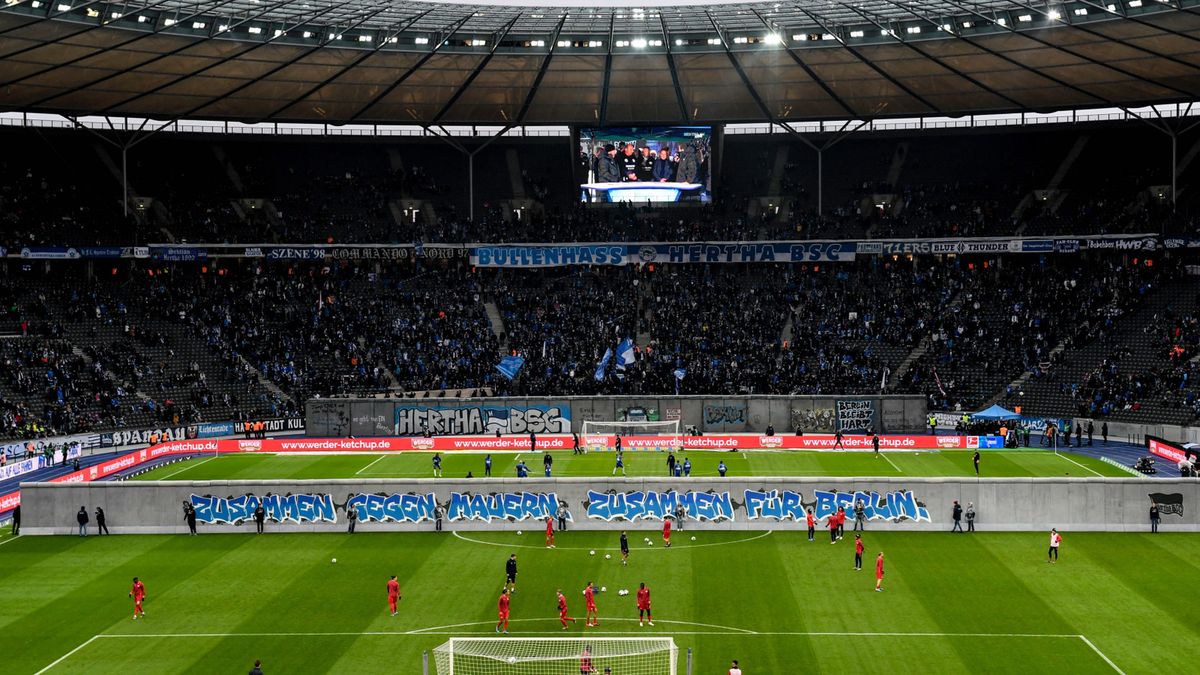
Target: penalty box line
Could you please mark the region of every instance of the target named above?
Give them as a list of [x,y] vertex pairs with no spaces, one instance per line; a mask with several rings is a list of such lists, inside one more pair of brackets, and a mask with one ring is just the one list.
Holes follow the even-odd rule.
[[[868,637],[915,638],[923,637],[940,638],[1024,638],[1079,639],[1119,675],[1127,674],[1090,640],[1082,634],[995,633],[903,632],[829,631],[752,631],[744,629],[727,630],[689,631],[670,631],[662,636],[681,635],[733,635],[756,636],[827,637]],[[463,631],[441,631],[439,627],[404,631],[316,632],[211,633],[108,634],[96,634],[40,670],[34,675],[43,675],[99,639],[163,638],[217,638],[240,637],[262,638],[283,637],[318,637],[407,636],[411,637],[428,636],[465,636]],[[537,631],[525,632],[517,631],[518,635],[559,635],[559,633]],[[595,637],[633,637],[630,635],[608,634]],[[671,622],[685,624],[689,622]]]

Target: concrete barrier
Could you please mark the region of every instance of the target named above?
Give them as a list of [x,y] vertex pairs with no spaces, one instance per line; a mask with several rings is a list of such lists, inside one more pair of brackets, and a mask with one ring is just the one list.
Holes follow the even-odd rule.
[[718,530],[803,529],[808,507],[822,520],[843,504],[849,511],[859,499],[866,507],[869,529],[949,531],[953,502],[975,503],[978,530],[1038,531],[1043,530],[1146,531],[1151,500],[1159,502],[1164,531],[1200,531],[1200,481],[1193,479],[1080,478],[974,479],[942,478],[843,479],[779,478],[607,479],[581,478],[153,482],[39,483],[22,484],[24,534],[66,534],[75,532],[78,507],[103,507],[113,533],[177,533],[186,531],[182,506],[185,501],[196,508],[202,532],[254,532],[251,514],[260,502],[265,506],[270,531],[320,532],[345,530],[347,507],[359,513],[359,531],[412,531],[432,529],[436,514],[443,513],[447,530],[527,530],[536,535],[544,526],[540,522],[563,506],[570,512],[572,529],[660,529],[662,519],[684,509],[687,529]]

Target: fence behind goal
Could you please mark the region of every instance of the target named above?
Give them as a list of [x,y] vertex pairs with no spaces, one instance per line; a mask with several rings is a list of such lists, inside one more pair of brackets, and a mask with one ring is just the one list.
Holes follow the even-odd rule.
[[521,638],[496,637],[470,638],[452,638],[433,650],[436,675],[561,675],[565,673],[589,673],[617,675],[678,675],[678,649],[671,637]]

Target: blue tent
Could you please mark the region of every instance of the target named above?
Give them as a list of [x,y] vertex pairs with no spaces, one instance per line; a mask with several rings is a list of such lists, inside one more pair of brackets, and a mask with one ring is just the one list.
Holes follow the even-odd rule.
[[984,410],[972,414],[972,418],[984,420],[994,420],[1017,419],[1021,415],[997,405],[994,405]]

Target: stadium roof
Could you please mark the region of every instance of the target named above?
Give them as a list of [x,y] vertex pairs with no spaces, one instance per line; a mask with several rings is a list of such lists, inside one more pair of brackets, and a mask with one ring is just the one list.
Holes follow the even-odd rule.
[[1037,4],[1019,0],[795,0],[791,2],[607,2],[603,8],[568,0],[543,7],[534,2],[413,2],[406,0],[0,0],[0,109],[69,114],[341,123],[590,125],[786,121],[1051,110],[1095,106],[1117,107],[1200,100],[1200,0],[1079,0]]

